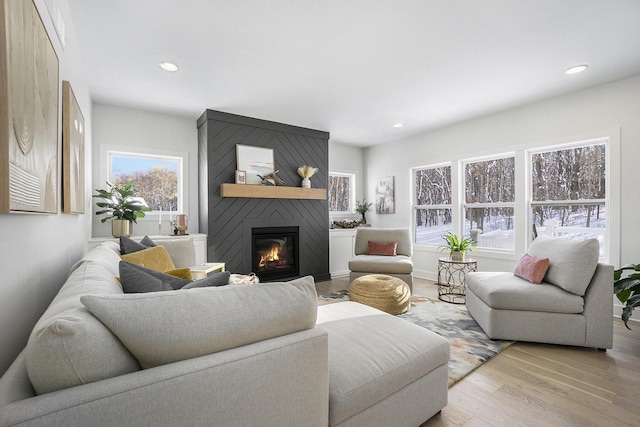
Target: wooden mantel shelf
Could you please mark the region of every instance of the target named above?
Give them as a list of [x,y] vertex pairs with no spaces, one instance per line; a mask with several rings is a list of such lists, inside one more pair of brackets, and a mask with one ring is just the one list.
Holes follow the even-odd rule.
[[276,186],[253,185],[247,184],[238,184],[222,183],[220,189],[221,197],[267,198],[326,200],[326,189],[316,188],[304,188],[298,187]]

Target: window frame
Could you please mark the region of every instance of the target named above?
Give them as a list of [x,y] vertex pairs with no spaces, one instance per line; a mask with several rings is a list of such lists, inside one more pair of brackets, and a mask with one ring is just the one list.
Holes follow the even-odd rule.
[[[333,211],[329,209],[329,214],[332,216],[349,215],[355,213],[356,195],[356,174],[353,172],[341,172],[329,171],[329,182],[331,176],[349,177],[349,189],[350,193],[349,202],[349,210],[345,211]],[[329,187],[326,191],[329,193]],[[327,183],[330,185],[330,182]],[[326,196],[329,197],[329,194]]]
[[[526,150],[526,204],[527,232],[528,236],[533,236],[533,206],[568,206],[605,205],[606,214],[600,262],[615,262],[619,257],[619,251],[612,246],[612,241],[619,241],[620,236],[613,224],[619,224],[620,209],[619,198],[619,168],[620,158],[614,153],[619,153],[619,138],[615,138],[613,134],[596,138],[586,139],[565,143],[560,143]],[[604,145],[605,149],[605,199],[550,200],[542,201],[534,201],[532,191],[533,180],[532,161],[535,154],[555,151],[559,151],[591,146],[594,145]],[[614,174],[612,170],[618,170],[618,174]],[[531,239],[527,243],[527,249],[530,244]]]
[[[176,213],[185,213],[189,206],[189,193],[188,195],[189,181],[187,172],[189,169],[189,157],[188,152],[180,151],[162,150],[152,149],[141,147],[134,147],[105,144],[101,145],[100,156],[100,182],[111,181],[112,165],[112,156],[138,157],[154,159],[171,160],[175,160],[179,161],[178,184],[177,209]],[[142,222],[151,221],[157,221],[162,214],[160,210],[154,210],[147,213],[145,217],[137,219]]]
[[[426,209],[429,210],[440,210],[449,209],[451,212],[451,227],[450,231],[456,233],[456,219],[458,215],[458,209],[455,200],[457,196],[456,167],[454,161],[425,165],[416,166],[410,168],[411,180],[412,185],[411,190],[412,213],[411,217],[412,227],[412,238],[415,245],[435,248],[441,245],[440,244],[421,242],[417,242],[417,230],[416,215],[418,210]],[[416,189],[416,172],[422,170],[442,168],[450,167],[451,193],[451,204],[445,204],[421,205],[417,204]]]
[[[461,231],[461,235],[468,237],[465,232],[467,219],[466,214],[466,209],[499,208],[509,208],[513,209],[512,244],[510,248],[494,248],[478,246],[480,250],[485,251],[511,253],[515,252],[517,236],[516,233],[518,220],[516,215],[517,193],[517,166],[518,158],[515,152],[508,152],[471,158],[467,158],[459,160],[460,165],[461,187],[460,197],[461,213],[461,223],[459,227]],[[514,168],[513,174],[514,178],[514,186],[513,191],[514,197],[514,201],[510,202],[467,202],[466,197],[467,191],[466,168],[468,164],[484,162],[496,160],[506,159],[513,158]]]
[[[531,151],[544,151],[558,147],[567,147],[579,145],[586,145],[600,141],[607,141],[606,189],[610,204],[608,207],[604,255],[599,261],[619,266],[621,261],[621,168],[621,130],[618,126],[571,135],[567,135],[545,139],[517,141],[507,147],[515,154],[515,183],[516,191],[514,216],[518,221],[514,223],[515,247],[512,252],[498,251],[483,248],[480,252],[474,252],[473,257],[490,260],[514,262],[518,260],[521,254],[526,252],[532,241],[532,227],[531,208],[529,204],[531,188],[530,175],[531,161],[528,154]],[[415,189],[414,170],[432,166],[450,164],[452,168],[452,192],[454,207],[452,213],[452,231],[459,234],[464,224],[462,220],[462,207],[460,202],[464,197],[459,168],[460,162],[469,158],[477,159],[493,157],[502,151],[499,146],[485,149],[467,156],[467,152],[453,153],[434,158],[432,163],[421,162],[409,163],[406,168],[407,178],[412,186],[409,191],[407,221],[415,232]],[[414,249],[437,255],[437,245],[417,243],[413,234]]]

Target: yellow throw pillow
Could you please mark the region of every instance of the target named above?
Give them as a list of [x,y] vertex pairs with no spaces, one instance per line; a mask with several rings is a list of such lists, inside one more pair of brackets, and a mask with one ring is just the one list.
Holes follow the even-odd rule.
[[167,274],[183,279],[188,280],[194,280],[191,272],[190,268],[186,267],[182,268],[177,268],[163,272]]
[[123,255],[120,256],[122,260],[150,269],[162,272],[175,269],[173,262],[165,248],[161,246],[156,246],[143,250]]

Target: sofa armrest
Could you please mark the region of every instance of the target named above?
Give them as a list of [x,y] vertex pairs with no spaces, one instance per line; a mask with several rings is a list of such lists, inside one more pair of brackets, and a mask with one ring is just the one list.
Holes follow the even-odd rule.
[[583,313],[586,319],[586,328],[585,347],[612,348],[613,344],[613,282],[614,274],[612,265],[599,263],[584,296],[584,309]]
[[85,426],[195,425],[326,426],[328,422],[328,340],[326,332],[315,328],[201,357],[187,360],[13,402],[0,408],[0,426],[20,424],[25,426],[48,425]]

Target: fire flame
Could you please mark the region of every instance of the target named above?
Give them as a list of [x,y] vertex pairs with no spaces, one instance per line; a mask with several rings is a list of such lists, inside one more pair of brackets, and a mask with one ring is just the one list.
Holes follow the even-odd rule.
[[264,253],[260,258],[259,267],[263,267],[265,266],[267,262],[280,260],[279,259],[279,249],[280,249],[278,245],[273,245],[270,250]]

